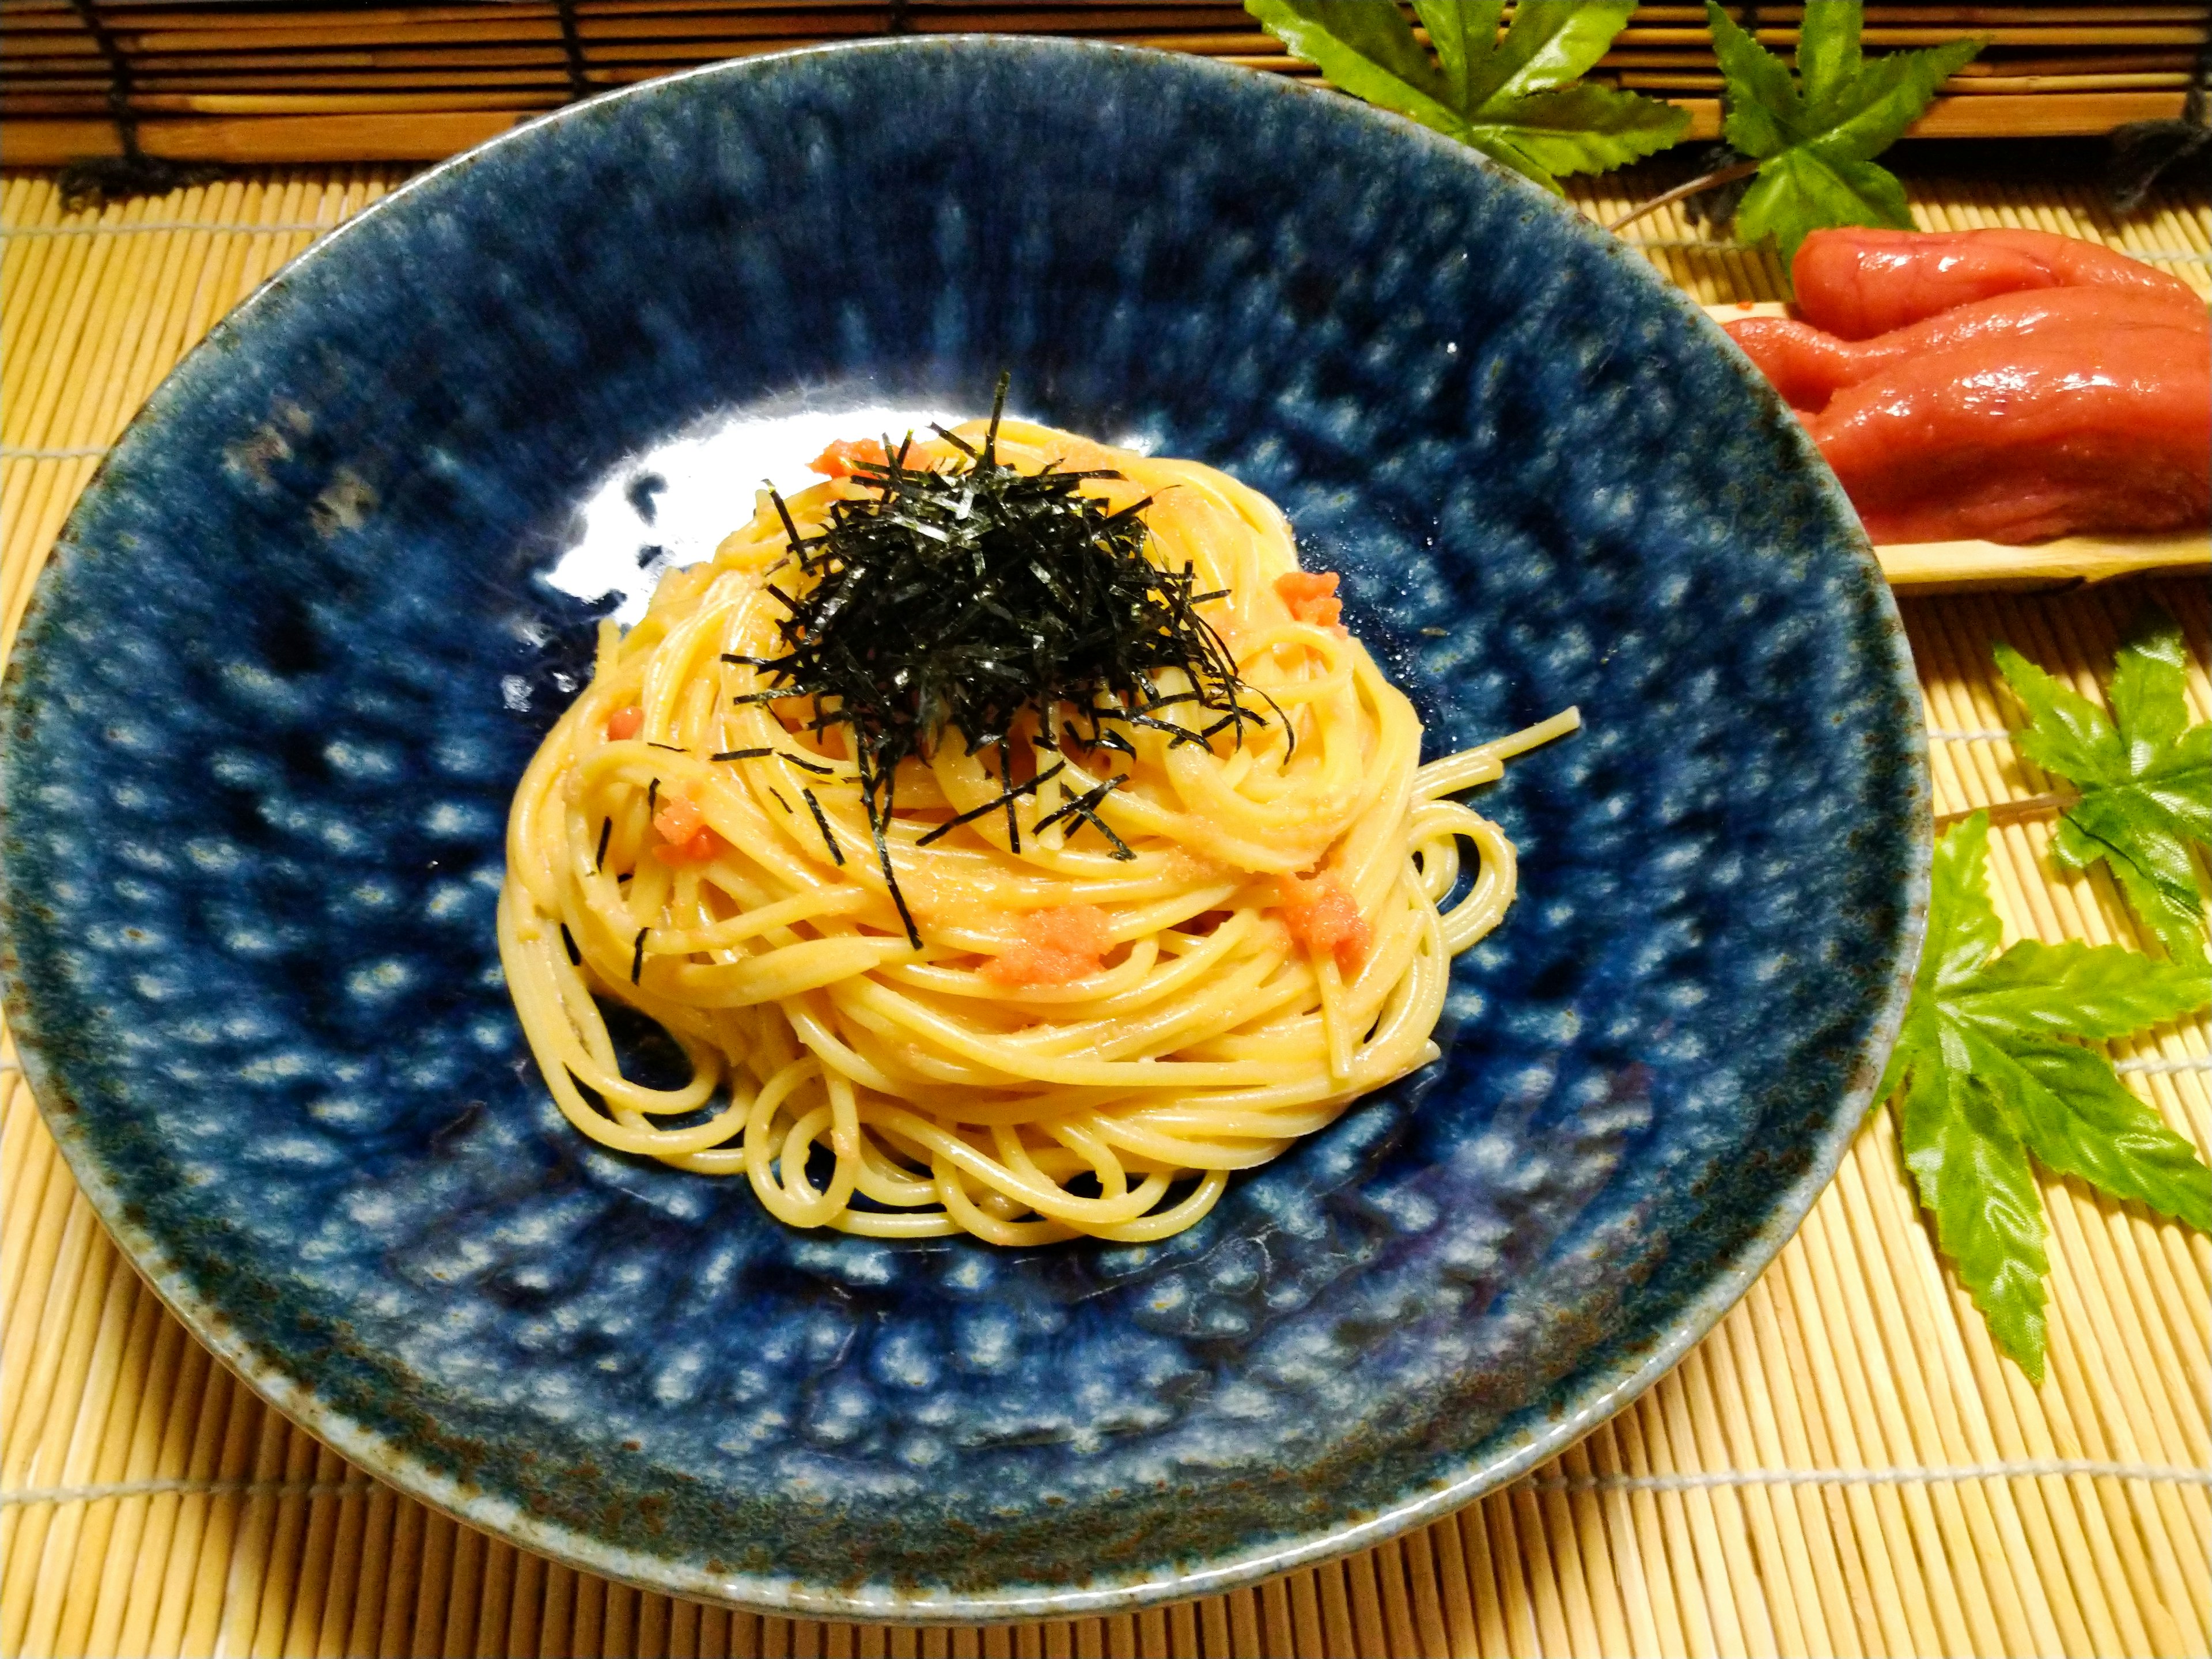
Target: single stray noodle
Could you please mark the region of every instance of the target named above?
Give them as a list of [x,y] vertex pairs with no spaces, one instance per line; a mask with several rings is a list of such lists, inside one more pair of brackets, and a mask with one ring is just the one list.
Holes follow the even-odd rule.
[[[1200,742],[1159,728],[1206,717],[1164,698],[1152,719],[1086,748],[1025,715],[1008,744],[969,752],[956,732],[897,768],[888,857],[922,944],[915,949],[879,864],[845,727],[811,728],[804,703],[741,699],[776,687],[757,661],[778,653],[789,538],[769,501],[706,562],[664,577],[647,615],[625,635],[604,623],[593,680],[544,741],[513,801],[498,926],[503,964],[526,1034],[562,1112],[599,1145],[706,1174],[744,1175],[769,1211],[790,1224],[899,1238],[966,1232],[1008,1246],[1065,1239],[1158,1240],[1190,1226],[1217,1202],[1231,1172],[1265,1163],[1367,1094],[1431,1060],[1451,959],[1496,927],[1515,894],[1515,850],[1495,825],[1449,796],[1500,776],[1506,758],[1577,727],[1577,712],[1422,766],[1418,717],[1297,566],[1289,525],[1267,499],[1209,467],[1112,450],[1048,428],[1006,421],[997,453],[1018,469],[1113,470],[1081,487],[1117,508],[1141,500],[1157,564],[1194,570],[1207,619],[1275,718]],[[652,1089],[623,1077],[599,1002],[627,1003],[667,1030],[693,1068],[682,1087]],[[803,533],[866,484],[835,477],[787,501]],[[997,810],[945,828],[1063,760],[1063,771]],[[1439,911],[1460,877],[1462,841],[1479,860],[1467,896]],[[1079,791],[1118,776],[1087,818],[1064,807]]]

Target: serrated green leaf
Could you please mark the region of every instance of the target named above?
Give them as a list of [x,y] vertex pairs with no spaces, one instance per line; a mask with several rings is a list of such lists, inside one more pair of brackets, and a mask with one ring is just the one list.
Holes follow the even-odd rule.
[[1717,57],[1728,88],[1741,91],[1728,100],[1722,135],[1732,147],[1747,156],[1763,157],[1778,154],[1805,136],[1801,130],[1804,111],[1800,95],[1786,66],[1709,0],[1707,12]]
[[2202,967],[2206,959],[2204,908],[2193,889],[2177,889],[2154,880],[2141,864],[2109,844],[2091,842],[2100,855],[2105,857],[2131,911],[2174,961]]
[[1937,1239],[1999,1344],[2039,1384],[2042,1379],[2045,1334],[2044,1278],[2047,1269],[2040,1200],[2025,1147],[1986,1090],[1956,1064],[1918,1069],[1900,1101],[1899,1139],[1923,1205],[1935,1219]]
[[1496,40],[1504,9],[1504,0],[1415,0],[1415,13],[1428,33],[1444,80],[1443,101],[1457,110],[1470,106],[1471,70],[1483,47]]
[[1828,4],[1805,7],[1795,63],[1807,102],[1815,112],[1849,91],[1862,64],[1860,28],[1850,6]]
[[1804,238],[1815,229],[1842,225],[1864,225],[1909,228],[1912,223],[1900,181],[1872,162],[1834,163],[1808,147],[1800,145],[1764,163],[1738,205],[1735,218],[1737,235],[1748,243],[1774,238],[1786,266]]
[[1586,84],[1517,100],[1497,108],[1497,116],[1469,128],[1474,142],[1494,153],[1509,149],[1522,159],[1521,170],[1547,183],[1551,174],[1602,171],[1632,162],[1675,143],[1688,122],[1687,112],[1632,94]]
[[1900,181],[1873,161],[1922,113],[1941,83],[1980,51],[1981,42],[1971,39],[1867,60],[1861,53],[1862,7],[1853,0],[1830,0],[1806,9],[1797,54],[1798,77],[1709,0],[1705,9],[1724,82],[1723,137],[1740,152],[1759,161],[1757,180],[1741,198],[1735,215],[1738,235],[1746,241],[1775,240],[1786,270],[1805,237],[1816,229],[1844,224],[1911,228],[1911,222]]
[[1442,76],[1430,64],[1395,5],[1373,5],[1367,0],[1246,0],[1247,9],[1295,55],[1316,64],[1334,85],[1358,98],[1408,117],[1455,137],[1462,137],[1464,124],[1457,112],[1441,99]]
[[2157,613],[2135,631],[2117,653],[2108,692],[2114,725],[2129,734],[2125,760],[2130,771],[2140,774],[2154,767],[2163,750],[2183,737],[2188,723],[2185,699],[2186,649],[2181,629],[2171,617]]
[[2107,715],[2087,698],[2062,684],[2007,645],[2000,643],[1994,649],[1995,661],[2003,678],[2029,711],[2033,724],[2014,738],[2021,754],[2045,769],[2077,781],[2108,782],[2125,775],[2126,750]]
[[1880,1091],[1895,1103],[1906,1160],[1939,1238],[2003,1348],[2038,1378],[2042,1370],[2044,1252],[2040,1212],[2027,1158],[2212,1231],[2212,1173],[2147,1103],[2127,1092],[2105,1058],[2067,1039],[2119,1037],[2212,1004],[2212,975],[2201,964],[2158,960],[2116,946],[2022,942],[1997,955],[2001,927],[1988,896],[1987,815],[1978,812],[1951,830],[1935,848],[1927,929],[1918,974]]
[[1981,50],[1980,40],[1964,40],[1920,51],[1893,52],[1864,63],[1848,87],[1817,105],[1808,100],[1806,123],[1817,131],[1808,144],[1832,164],[1868,162],[1895,142],[1927,106],[1942,84]]
[[2137,916],[2174,957],[2192,959],[2202,954],[2204,922],[2193,863],[2188,851],[2191,837],[2148,790],[2126,785],[2091,790],[2066,813],[2066,823],[2078,835],[2079,843],[2106,859]]
[[1634,0],[1518,0],[1510,27],[1486,58],[1474,58],[1468,111],[1471,118],[1492,100],[1514,100],[1567,86],[1595,66],[1637,9]]
[[[2201,842],[2212,839],[2212,721],[2185,730],[2137,774],[2137,782],[2143,791],[2172,817],[2186,834]],[[2131,755],[2136,744],[2130,737],[2130,747]]]
[[2075,1176],[2115,1198],[2138,1202],[2201,1231],[2212,1231],[2212,1170],[2198,1160],[2190,1142],[2170,1128],[2150,1106],[2124,1086],[2106,1060],[2088,1050],[2063,1042],[2004,1044],[1978,1032],[1969,1032],[1965,1040],[1975,1074],[1991,1086],[2033,1158],[2050,1170]]
[[[1936,847],[1931,860],[1931,892],[1920,976],[1928,983],[1916,988],[1916,998],[1924,990],[1930,998],[1970,981],[2002,944],[2002,926],[1988,896],[1988,818],[1978,811],[1952,828]],[[1931,963],[1936,970],[1931,979],[1927,971]]]
[[2212,979],[2193,965],[2160,961],[2115,945],[2094,946],[2072,940],[2056,945],[2021,940],[1972,974],[1952,982],[1946,1000],[1949,1014],[1960,1021],[1991,1028],[2008,1036],[2059,1036],[2112,1040],[2184,1016],[2212,1002]]
[[1416,0],[1415,8],[1437,54],[1432,61],[1395,4],[1380,0],[1246,0],[1246,9],[1297,56],[1315,64],[1340,89],[1431,126],[1557,191],[1559,173],[1607,170],[1639,159],[1677,142],[1688,124],[1687,112],[1638,94],[1578,83],[1577,78],[1595,64],[1636,9],[1632,0],[1571,3],[1560,0],[1521,0],[1501,40],[1502,0]]
[[2212,842],[2212,722],[2188,728],[2185,698],[2186,650],[2179,628],[2156,611],[2139,623],[2118,653],[2108,689],[2111,716],[2008,647],[1996,647],[1996,665],[2031,717],[2014,741],[2023,756],[2075,786],[2081,798],[2068,808],[2051,843],[2052,857],[2062,867],[2081,869],[2104,859],[2142,925],[2175,961],[2203,962],[2207,932],[2205,902],[2191,848]]
[[1876,1107],[1891,1098],[1899,1088],[1911,1085],[1918,1072],[1931,1066],[1940,1070],[1942,1063],[1940,1032],[1932,998],[1923,999],[1917,985],[1901,1024],[1899,1036],[1887,1060],[1873,1099]]

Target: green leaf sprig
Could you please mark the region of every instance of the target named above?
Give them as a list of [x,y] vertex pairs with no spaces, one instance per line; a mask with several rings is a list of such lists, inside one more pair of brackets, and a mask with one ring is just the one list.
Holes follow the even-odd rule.
[[2121,947],[2021,941],[1999,954],[2000,923],[1988,896],[1987,816],[1979,812],[1953,828],[1936,848],[1927,935],[1913,993],[1877,1097],[1895,1097],[1903,1153],[1939,1240],[1999,1345],[2039,1385],[2046,1352],[2045,1218],[2030,1161],[2212,1233],[2212,1169],[2116,1075],[2107,1059],[2069,1039],[2111,1041],[2204,1007],[2212,999],[2212,980],[2196,966],[2156,960]]
[[1556,191],[1559,174],[1607,171],[1676,143],[1689,123],[1687,112],[1664,102],[1579,80],[1601,58],[1636,9],[1634,0],[1520,0],[1501,40],[1504,0],[1413,0],[1433,51],[1425,50],[1394,0],[1246,0],[1246,9],[1293,53],[1316,64],[1338,88],[1453,137]]
[[1738,152],[1759,162],[1756,177],[1735,211],[1736,234],[1747,243],[1774,238],[1786,270],[1804,238],[1817,228],[1853,225],[1913,228],[1903,187],[1898,178],[1873,161],[1923,112],[1942,82],[1978,54],[1984,42],[1971,38],[1866,60],[1861,52],[1863,8],[1857,0],[1825,0],[1806,6],[1796,56],[1796,75],[1709,0],[1705,8],[1725,85],[1723,137]]
[[2154,611],[2141,620],[2118,653],[2107,690],[2111,716],[2005,644],[1996,647],[1996,665],[2033,719],[2015,740],[2026,757],[2075,786],[2081,798],[2066,810],[2051,843],[2051,856],[2063,867],[2079,871],[2103,859],[2142,924],[2175,961],[2195,962],[2204,974],[2207,939],[2206,901],[2191,849],[2212,843],[2212,721],[2188,726],[2185,693],[2186,655],[2181,629],[2168,615]]

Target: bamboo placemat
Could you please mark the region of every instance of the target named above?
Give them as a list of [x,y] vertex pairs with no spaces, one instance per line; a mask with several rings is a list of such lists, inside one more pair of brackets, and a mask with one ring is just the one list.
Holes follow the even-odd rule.
[[[397,1498],[263,1405],[181,1330],[119,1257],[64,1169],[5,1047],[0,1048],[0,1654],[746,1655],[2206,1655],[2212,1620],[2212,1243],[2064,1181],[2045,1180],[2053,1262],[2049,1380],[2039,1389],[1998,1354],[1917,1218],[1887,1112],[1875,1112],[1800,1234],[1711,1335],[1634,1406],[1550,1466],[1443,1522],[1362,1554],[1223,1597],[1116,1619],[929,1632],[758,1618],[646,1595],[544,1562]],[[12,639],[35,572],[101,451],[181,352],[264,276],[398,182],[397,171],[275,171],[88,214],[64,215],[47,176],[12,175],[0,189],[0,653]],[[2212,605],[2197,582],[1907,601],[1904,609],[1927,701],[1939,811],[2033,794],[2046,787],[2005,736],[2021,719],[1993,681],[1990,643],[2007,639],[2091,696],[2133,608],[2154,594],[2181,618],[2190,638],[2191,719],[2212,717]],[[1914,187],[1923,225],[2030,224],[2110,241],[2212,291],[2212,210],[2175,201],[2116,225],[2083,193],[1925,182]],[[2103,875],[2060,879],[2045,857],[2049,824],[2027,822],[1992,834],[1997,900],[2010,936],[2141,942]],[[2212,1153],[2212,1061],[2201,1019],[2117,1051],[2127,1082]],[[1636,228],[1653,261],[1703,301],[1774,297],[1772,260],[1717,241],[1671,211]],[[1586,209],[1607,218],[1644,190],[1632,179],[1582,192]]]
[[[96,10],[75,0],[0,0],[9,34],[0,57],[0,141],[20,167],[121,153],[112,119],[119,88],[146,153],[170,158],[255,162],[441,157],[581,94],[656,77],[684,66],[830,40],[978,30],[1079,35],[1214,58],[1269,73],[1318,81],[1318,69],[1291,56],[1234,0],[555,0],[386,4],[366,10],[358,0],[100,0]],[[2177,118],[2207,28],[2204,6],[2123,0],[2031,0],[1986,7],[1909,1],[1877,6],[1865,20],[1869,47],[1919,46],[1972,33],[1986,41],[1983,53],[1951,78],[1909,131],[1926,137],[2100,134],[2124,122]],[[1594,67],[1590,79],[1670,99],[1688,111],[1692,138],[1718,136],[1721,79],[1702,3],[1645,3]],[[1803,5],[1733,3],[1727,9],[1771,48],[1794,47]]]

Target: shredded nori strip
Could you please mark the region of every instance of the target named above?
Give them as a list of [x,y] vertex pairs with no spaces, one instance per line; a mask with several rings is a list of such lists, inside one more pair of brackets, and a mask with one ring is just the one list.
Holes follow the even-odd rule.
[[792,813],[793,810],[787,800],[771,786],[768,791],[777,803],[787,814]]
[[1098,815],[1096,810],[1108,793],[1122,781],[1122,774],[1107,778],[1080,795],[1068,797],[1061,807],[1037,823],[1036,828],[1038,833],[1071,816],[1091,825],[1114,847],[1116,859],[1134,858],[1134,853]]
[[604,820],[595,859],[595,872],[602,872],[611,835],[611,817],[608,817]]
[[655,814],[657,807],[657,793],[659,782],[659,777],[653,777],[649,783],[647,810],[649,818]]
[[1036,792],[1042,785],[1055,777],[1065,769],[1066,762],[1057,763],[1026,783],[1014,787],[998,796],[933,828],[917,841],[917,847],[930,845],[962,825],[991,815],[1018,798]]
[[842,866],[845,861],[844,855],[835,837],[823,810],[810,788],[802,787],[801,793],[811,813],[835,863]]
[[[1086,480],[1121,477],[1109,471],[1019,471],[999,462],[995,448],[1009,379],[1002,374],[981,448],[934,428],[968,462],[943,471],[907,467],[905,444],[882,464],[858,463],[853,476],[873,495],[836,501],[820,534],[802,537],[781,494],[770,493],[794,559],[809,582],[797,596],[767,585],[790,615],[778,624],[786,653],[765,659],[725,653],[725,660],[766,672],[775,687],[734,696],[739,706],[812,697],[811,731],[848,726],[869,823],[911,944],[921,945],[891,871],[886,841],[896,766],[909,757],[928,758],[947,728],[958,731],[969,752],[997,746],[1001,793],[984,808],[953,823],[1004,811],[1013,849],[1020,848],[1015,801],[1042,780],[1014,783],[1011,739],[1026,712],[1041,715],[1040,746],[1053,748],[1052,712],[1066,704],[1084,714],[1089,738],[1063,721],[1068,742],[1134,755],[1115,723],[1164,732],[1170,744],[1205,745],[1224,731],[1241,744],[1247,727],[1287,719],[1245,703],[1245,685],[1225,643],[1194,608],[1225,594],[1196,592],[1192,567],[1168,571],[1147,558],[1146,499],[1115,511],[1080,489]],[[1136,857],[1095,812],[1117,778],[1061,811],[1099,829],[1120,860]],[[1187,703],[1219,717],[1201,732],[1157,718],[1159,710]],[[1158,676],[1179,670],[1191,690],[1165,695]]]
[[681,754],[688,754],[690,751],[683,746],[653,740],[647,740],[647,746],[653,747]]
[[709,757],[712,762],[732,762],[769,757],[776,752],[773,747],[756,747],[714,752]]
[[636,936],[634,946],[633,963],[630,976],[633,985],[639,984],[641,978],[645,942],[650,930],[647,927],[641,927]]

